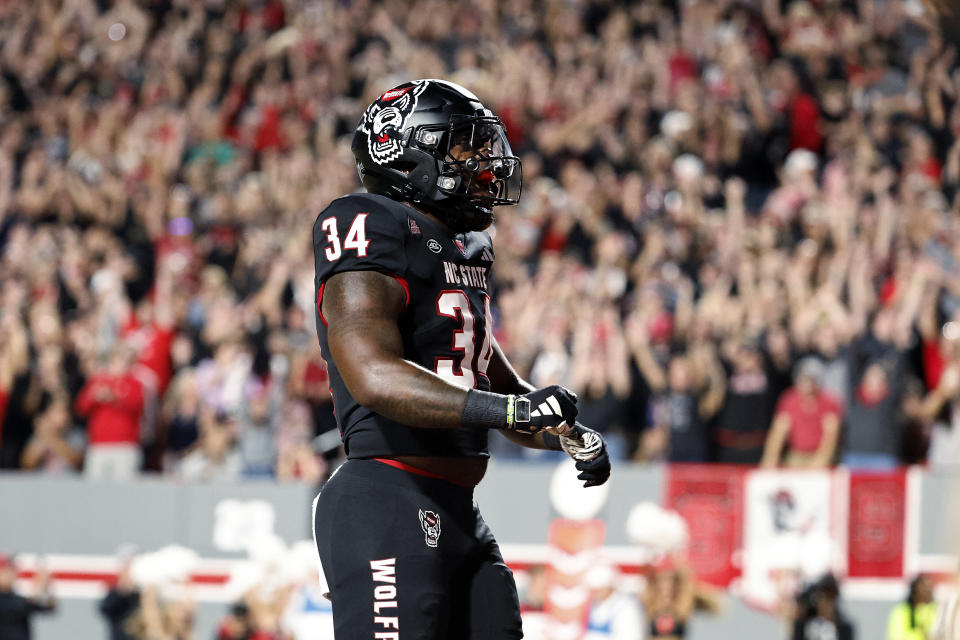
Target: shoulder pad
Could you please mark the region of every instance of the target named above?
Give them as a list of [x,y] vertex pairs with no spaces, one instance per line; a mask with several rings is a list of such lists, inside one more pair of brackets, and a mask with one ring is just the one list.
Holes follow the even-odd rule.
[[398,217],[399,207],[388,206],[394,203],[388,199],[368,194],[354,194],[337,199],[319,214],[313,228],[313,236],[317,282],[321,283],[337,272],[372,270],[402,277],[406,269],[405,242],[405,217],[402,222]]

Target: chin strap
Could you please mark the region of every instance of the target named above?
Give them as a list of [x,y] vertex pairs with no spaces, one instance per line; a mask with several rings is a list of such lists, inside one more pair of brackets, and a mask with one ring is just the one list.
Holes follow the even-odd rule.
[[460,210],[456,205],[444,207],[443,203],[453,203],[457,201],[453,198],[440,202],[422,198],[409,198],[410,203],[437,216],[455,233],[463,233],[486,230],[493,222],[494,217],[493,211]]

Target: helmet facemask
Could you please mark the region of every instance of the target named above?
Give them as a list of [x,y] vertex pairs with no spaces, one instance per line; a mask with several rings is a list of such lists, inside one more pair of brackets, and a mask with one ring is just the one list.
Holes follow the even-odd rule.
[[494,116],[471,116],[452,119],[446,127],[426,126],[420,127],[413,133],[411,143],[430,153],[437,159],[439,165],[435,189],[419,203],[443,216],[448,224],[456,231],[483,230],[493,222],[493,206],[512,205],[519,203],[522,181],[520,160],[513,154],[501,122]]

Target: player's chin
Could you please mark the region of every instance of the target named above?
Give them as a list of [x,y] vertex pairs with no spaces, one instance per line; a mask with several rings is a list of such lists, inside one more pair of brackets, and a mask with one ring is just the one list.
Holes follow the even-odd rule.
[[472,230],[477,231],[483,231],[489,228],[495,221],[495,215],[492,207],[479,209],[473,216],[473,224],[471,224]]
[[446,222],[455,232],[465,232],[482,231],[488,228],[493,224],[494,220],[493,208],[485,206],[473,206],[469,207],[452,207],[446,213]]

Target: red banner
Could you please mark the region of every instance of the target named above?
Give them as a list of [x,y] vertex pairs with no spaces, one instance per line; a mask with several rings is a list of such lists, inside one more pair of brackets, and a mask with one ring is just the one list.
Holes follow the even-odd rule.
[[906,477],[904,470],[886,473],[852,473],[850,477],[849,504],[848,577],[903,577]]
[[673,464],[669,466],[666,503],[667,507],[678,512],[688,525],[690,534],[689,559],[698,579],[717,586],[725,587],[740,574],[739,567],[734,564],[734,554],[740,550],[742,545],[743,499],[743,480],[746,468],[734,466]]

